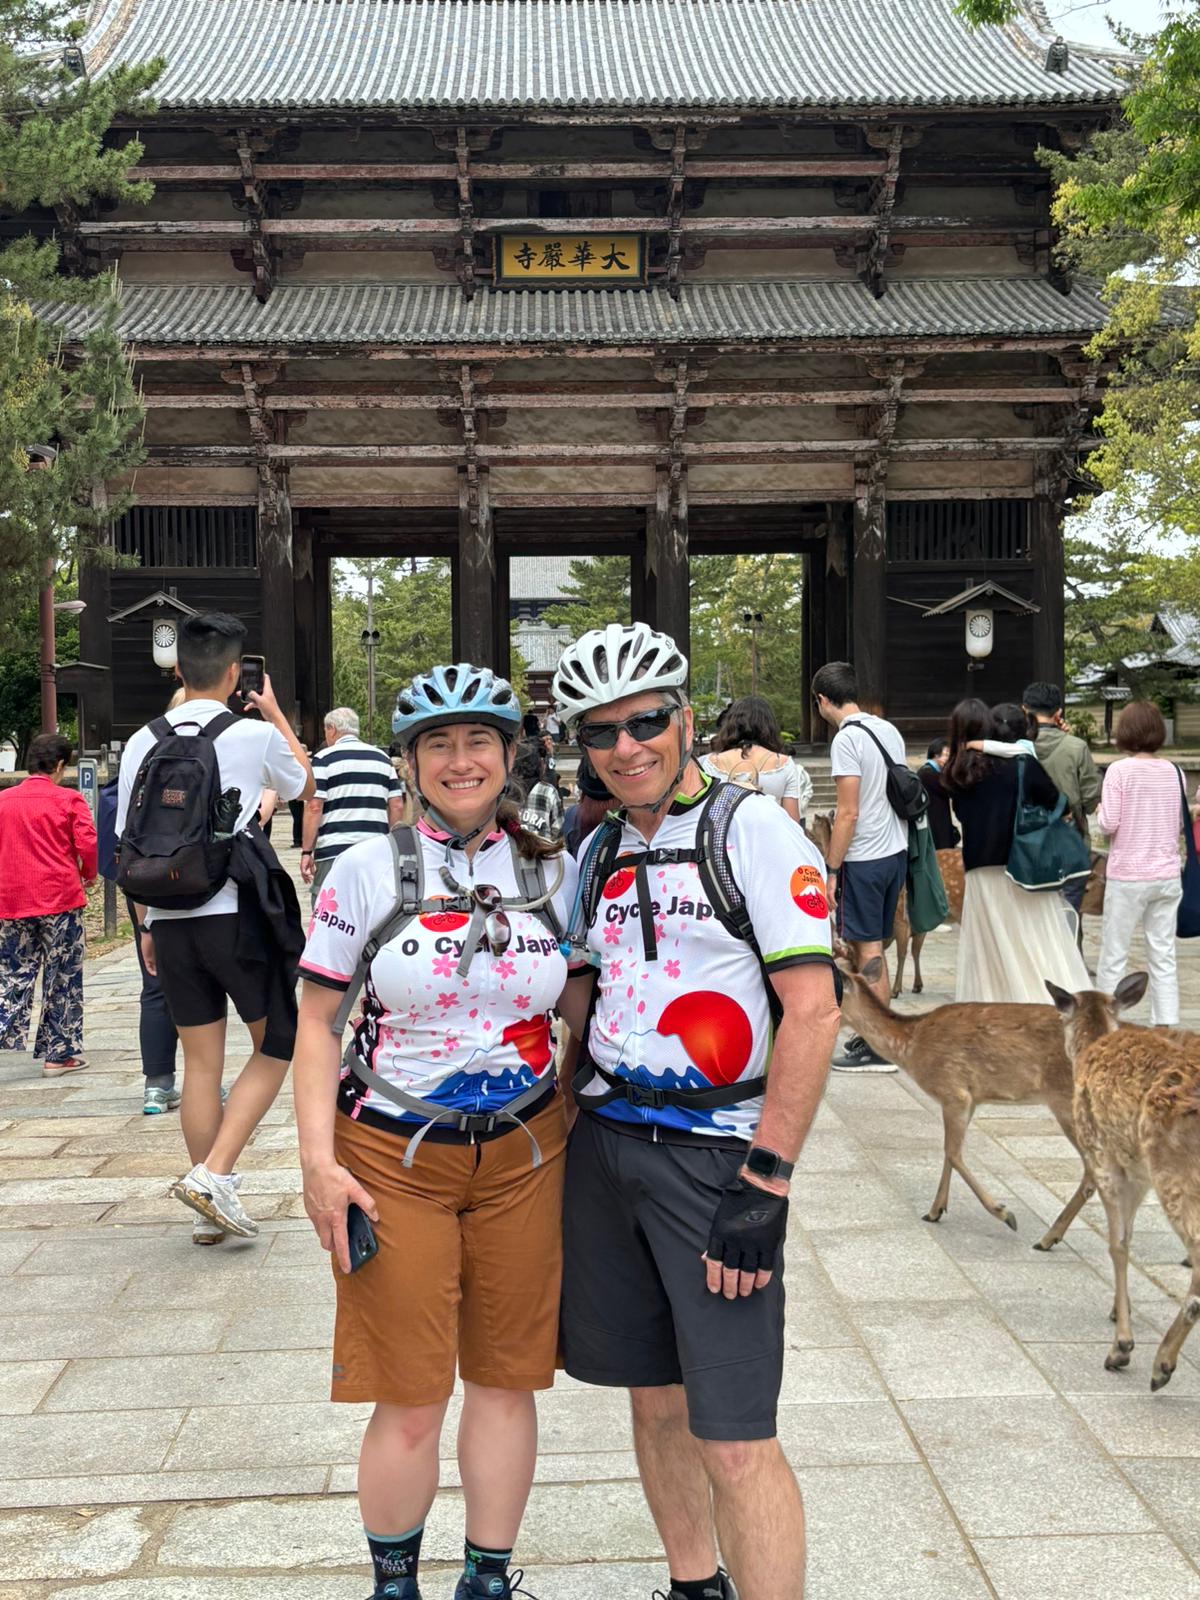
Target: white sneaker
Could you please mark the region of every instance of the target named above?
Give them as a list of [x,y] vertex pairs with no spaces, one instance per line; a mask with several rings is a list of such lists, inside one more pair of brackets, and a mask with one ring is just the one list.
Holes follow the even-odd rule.
[[207,1217],[196,1215],[194,1219],[192,1231],[192,1244],[199,1246],[212,1246],[221,1244],[227,1237],[225,1229],[216,1223],[209,1221]]
[[187,1174],[170,1187],[170,1194],[225,1231],[244,1238],[255,1238],[259,1232],[257,1224],[247,1214],[238,1197],[239,1174],[224,1176],[211,1173],[204,1163],[197,1163]]

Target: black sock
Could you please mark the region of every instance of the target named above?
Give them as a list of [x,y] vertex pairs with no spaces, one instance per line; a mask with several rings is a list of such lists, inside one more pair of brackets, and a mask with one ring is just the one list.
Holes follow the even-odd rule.
[[464,1546],[465,1576],[470,1577],[486,1573],[506,1575],[513,1549],[500,1550],[484,1548],[467,1539]]
[[712,1595],[720,1595],[723,1591],[719,1570],[710,1577],[702,1580],[681,1581],[672,1577],[670,1584],[672,1600],[677,1596],[682,1600],[711,1600]]
[[395,1536],[381,1536],[364,1529],[370,1549],[376,1585],[380,1588],[388,1579],[416,1577],[424,1524],[406,1533]]

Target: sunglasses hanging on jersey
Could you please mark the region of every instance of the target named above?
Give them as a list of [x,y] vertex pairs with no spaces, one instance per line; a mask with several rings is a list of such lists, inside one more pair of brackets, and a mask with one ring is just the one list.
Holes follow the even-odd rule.
[[645,743],[666,733],[676,708],[666,707],[641,713],[619,722],[594,722],[580,724],[577,737],[579,744],[587,749],[611,750],[615,747],[622,732],[626,732],[634,742]]

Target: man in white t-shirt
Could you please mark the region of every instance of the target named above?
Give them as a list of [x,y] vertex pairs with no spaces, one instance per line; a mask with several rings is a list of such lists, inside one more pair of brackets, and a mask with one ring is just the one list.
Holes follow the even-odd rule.
[[[886,792],[887,760],[905,761],[904,738],[890,722],[860,709],[854,668],[846,662],[831,662],[820,668],[813,677],[812,692],[819,715],[837,730],[831,744],[831,771],[836,783],[837,799],[827,863],[827,896],[839,936],[851,946],[858,970],[876,955],[882,957],[882,971],[873,988],[885,1004],[891,1001],[884,942],[892,936],[892,926],[907,870],[908,824],[894,812]],[[876,1054],[859,1036],[853,1036],[831,1066],[842,1071],[895,1072],[895,1066]]]
[[[171,1191],[199,1215],[192,1234],[197,1243],[217,1243],[227,1233],[254,1238],[258,1230],[237,1198],[236,1160],[279,1092],[289,1064],[294,1025],[272,1015],[273,971],[266,947],[261,961],[244,959],[238,949],[239,906],[237,885],[230,879],[205,903],[189,910],[134,907],[144,963],[159,979],[183,1049],[185,1070],[180,1120],[193,1168]],[[246,696],[264,719],[240,722],[216,734],[213,741],[222,792],[240,791],[234,833],[244,830],[259,810],[263,789],[270,786],[285,801],[310,798],[314,784],[308,759],[278,705],[267,678],[261,692]],[[172,727],[203,726],[229,710],[228,701],[238,687],[245,628],[238,619],[218,612],[188,617],[179,633],[177,670],[185,688],[182,703],[164,715]],[[222,1106],[221,1087],[229,999],[249,1029],[255,1048]],[[148,725],[132,736],[121,757],[116,831],[121,839],[139,767],[159,740]]]

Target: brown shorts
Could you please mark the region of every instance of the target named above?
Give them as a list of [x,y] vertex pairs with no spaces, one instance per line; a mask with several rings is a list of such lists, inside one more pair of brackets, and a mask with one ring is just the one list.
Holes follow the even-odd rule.
[[353,1275],[343,1275],[334,1262],[337,1302],[331,1399],[413,1406],[437,1403],[452,1394],[457,1363],[463,1379],[487,1387],[530,1390],[552,1387],[555,1371],[562,1261],[561,1221],[566,1131],[562,1096],[556,1093],[550,1105],[528,1122],[542,1152],[542,1164],[534,1169],[530,1141],[520,1129],[477,1145],[421,1143],[411,1169],[400,1165],[409,1139],[337,1116],[336,1155],[363,1184],[377,1205],[379,1254]]

